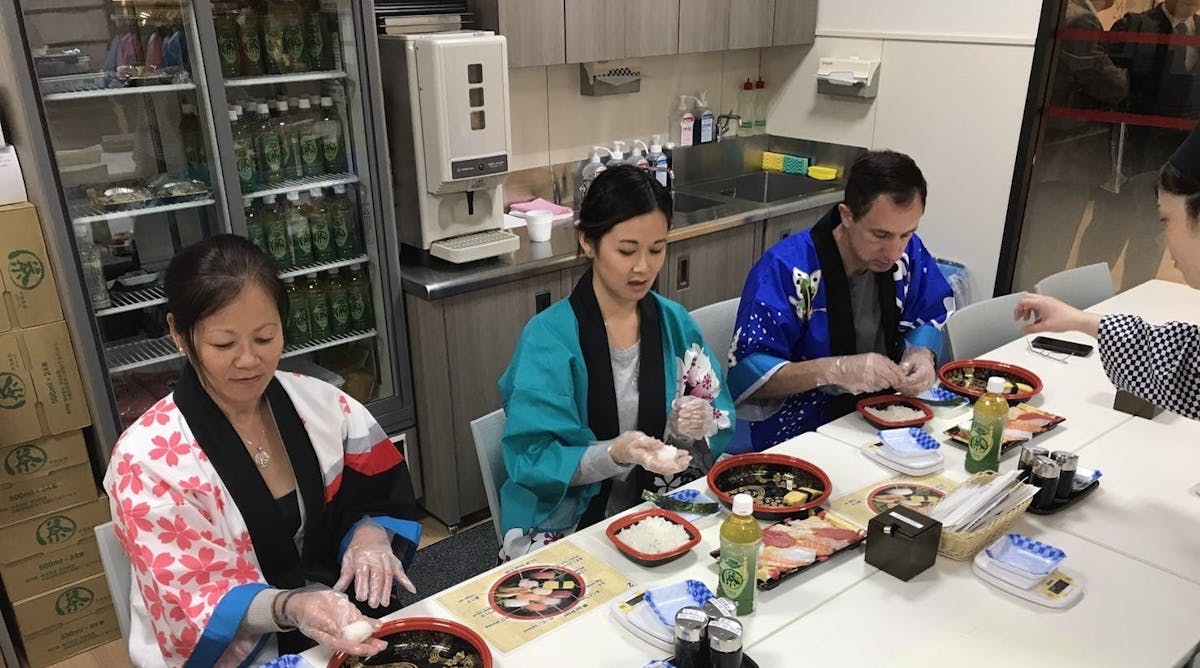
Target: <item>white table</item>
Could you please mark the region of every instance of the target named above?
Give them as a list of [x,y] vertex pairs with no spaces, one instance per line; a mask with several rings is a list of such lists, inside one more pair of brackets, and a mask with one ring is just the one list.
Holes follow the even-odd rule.
[[1153,323],[1162,323],[1170,321],[1179,321],[1200,324],[1200,291],[1178,283],[1156,279],[1133,287],[1087,310],[1103,314],[1126,313],[1138,315]]
[[931,665],[1012,666],[1171,666],[1186,660],[1200,635],[1195,622],[1200,616],[1200,587],[1067,533],[1039,528],[1022,519],[1015,529],[1062,547],[1068,556],[1064,564],[1085,582],[1085,595],[1073,607],[1058,611],[1028,603],[988,586],[973,575],[969,563],[939,558],[933,567],[906,583],[880,571],[778,633],[749,647],[749,654],[762,666],[879,666],[924,668]]
[[[505,655],[492,650],[498,667],[557,665],[555,657],[571,656],[570,665],[577,668],[625,666],[639,667],[653,658],[664,658],[667,654],[631,635],[612,618],[607,604],[589,612]],[[860,549],[796,576],[776,589],[760,593],[757,613],[745,619],[745,632],[749,642],[767,637],[877,572],[865,563]],[[701,543],[683,558],[662,566],[648,569],[627,559],[613,547],[604,532],[611,519],[564,539],[585,549],[642,587],[693,579],[701,580],[716,591],[717,564],[708,554],[719,547],[718,530],[723,516],[708,518],[696,524],[702,534]],[[835,481],[831,499],[894,475],[842,444],[812,432],[775,447],[771,451],[803,458],[822,468]],[[455,619],[436,599],[435,594],[384,619],[425,616]],[[304,658],[316,667],[326,665],[332,653],[319,646],[304,653]],[[471,580],[491,581],[506,569],[500,565]],[[650,506],[643,503],[627,512],[635,512]],[[707,489],[703,479],[690,486]]]
[[1079,505],[1059,514],[1038,518],[1038,522],[1081,537],[1200,584],[1200,496],[1191,490],[1200,486],[1200,423],[1165,412],[1153,421],[1135,418],[1080,450],[1080,465],[1104,471],[1099,488]]

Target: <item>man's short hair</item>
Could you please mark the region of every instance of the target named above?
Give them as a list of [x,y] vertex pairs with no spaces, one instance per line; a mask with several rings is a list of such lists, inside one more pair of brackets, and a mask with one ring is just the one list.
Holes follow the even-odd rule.
[[850,169],[845,188],[844,200],[854,219],[858,220],[867,215],[876,199],[881,195],[886,195],[898,206],[908,206],[918,197],[923,210],[927,200],[927,185],[923,174],[911,157],[905,154],[890,150],[868,151],[855,160]]

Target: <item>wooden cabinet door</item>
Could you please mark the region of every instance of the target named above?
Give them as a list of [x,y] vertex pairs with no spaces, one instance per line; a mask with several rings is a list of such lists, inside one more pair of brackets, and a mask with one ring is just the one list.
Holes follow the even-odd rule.
[[626,54],[625,32],[626,28],[626,0],[565,0],[566,63],[580,63],[625,58]]
[[513,68],[554,65],[565,63],[564,10],[563,0],[478,0],[476,8],[480,28],[494,31],[507,37],[508,66]]
[[821,207],[776,217],[766,220],[763,229],[763,237],[761,247],[763,252],[790,235],[804,231],[814,226],[828,212],[827,208]]
[[626,57],[631,58],[678,54],[680,0],[635,0],[626,4]]
[[757,256],[760,228],[759,224],[753,224],[669,244],[666,265],[659,281],[661,293],[691,310],[703,306],[740,296],[747,275]]
[[776,6],[776,0],[739,0],[731,3],[729,18],[728,50],[768,47],[772,45]]
[[[502,406],[497,382],[508,366],[524,326],[536,314],[564,296],[560,271],[545,274],[449,298],[445,306],[446,365],[450,389],[450,411],[453,416],[454,448],[459,467],[458,478],[461,516],[488,507],[469,422]],[[425,445],[450,446],[444,443]]]
[[730,11],[731,0],[680,0],[679,19],[679,54],[726,50],[728,42],[728,22]]
[[790,45],[806,45],[814,43],[817,12],[817,0],[775,0],[775,11],[772,46]]

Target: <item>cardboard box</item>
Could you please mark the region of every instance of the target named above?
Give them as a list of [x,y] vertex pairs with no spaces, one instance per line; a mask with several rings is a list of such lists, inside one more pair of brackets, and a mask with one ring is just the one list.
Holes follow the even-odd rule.
[[105,576],[99,574],[14,604],[14,613],[30,666],[36,668],[48,665],[121,637]]
[[[51,268],[36,208],[29,202],[0,207],[0,261],[4,300],[11,311],[10,318],[16,327],[26,328],[61,321],[63,317],[56,280]],[[0,164],[0,191],[3,190],[3,168]]]
[[46,436],[18,445],[0,448],[0,490],[10,483],[49,473],[89,462],[89,457],[82,430],[75,430],[63,434]]
[[0,147],[0,204],[7,204],[24,202],[28,199],[22,173],[15,148],[11,146]]
[[110,511],[107,496],[96,500],[57,512],[39,516],[0,530],[0,545],[4,545],[4,563],[0,564],[0,575],[10,600],[23,600],[103,572],[93,528],[110,520]]
[[90,464],[83,464],[44,475],[36,476],[9,484],[0,490],[0,528],[56,510],[94,500],[97,495]]
[[0,431],[0,447],[31,441],[42,435],[62,433],[90,425],[90,417],[69,333],[63,321],[51,324],[0,334],[0,419],[6,427]]

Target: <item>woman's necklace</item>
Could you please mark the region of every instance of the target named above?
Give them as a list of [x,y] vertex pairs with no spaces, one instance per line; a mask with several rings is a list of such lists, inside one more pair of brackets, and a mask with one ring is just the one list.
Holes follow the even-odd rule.
[[[243,436],[242,440],[248,448],[252,448],[255,450],[251,454],[252,462],[261,470],[269,466],[272,460],[272,454],[264,450],[260,444],[268,439],[266,424],[261,431],[262,437],[258,444]],[[267,404],[268,412],[273,422],[273,412]]]

